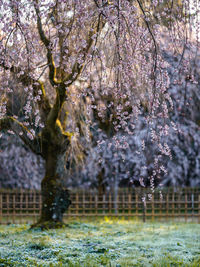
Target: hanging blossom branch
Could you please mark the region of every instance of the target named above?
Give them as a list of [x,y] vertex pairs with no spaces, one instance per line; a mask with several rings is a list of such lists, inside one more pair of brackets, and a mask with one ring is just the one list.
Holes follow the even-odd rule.
[[[143,20],[150,35],[153,42],[154,50],[153,54],[153,58],[152,75],[153,84],[152,88],[153,92],[153,97],[150,103],[150,113],[153,113],[154,105],[156,101],[156,100],[157,76],[156,72],[158,67],[159,62],[158,61],[158,45],[155,38],[154,34],[148,21],[148,20],[145,9],[144,9],[142,1],[138,0],[136,0],[138,4],[139,8],[141,11],[143,15]],[[133,4],[133,0],[129,0],[127,1],[131,4]],[[148,123],[148,128],[149,126],[149,121]]]
[[[154,35],[152,31],[146,15],[146,11],[144,9],[142,4],[140,0],[136,0],[143,15],[144,16],[143,19],[145,23],[149,33],[153,41],[154,47],[154,58],[153,71],[152,73],[154,82],[153,89],[154,90],[153,95],[153,99],[151,105],[151,109],[153,109],[153,104],[155,100],[156,88],[156,73],[158,61],[158,48],[157,43],[155,39]],[[130,4],[131,3],[132,5],[133,1],[132,0],[128,0]]]
[[9,131],[7,130],[12,131],[18,136],[19,136],[22,141],[35,153],[39,155],[41,155],[39,147],[39,139],[36,137],[34,137],[33,133],[26,128],[23,124],[13,117],[12,116],[8,116],[0,119],[0,130]]
[[[144,16],[144,21],[146,25],[150,35],[151,35],[154,45],[154,62],[153,71],[154,87],[154,97],[155,99],[156,81],[156,73],[157,65],[158,55],[158,51],[157,44],[155,39],[154,34],[153,34],[147,19],[146,16],[146,14],[142,4],[140,1],[141,0],[137,0],[137,2]],[[153,105],[154,99],[152,102],[152,107]]]
[[23,36],[26,44],[26,49],[29,55],[28,42],[27,38],[25,35],[19,21],[18,12],[17,13],[17,18],[15,27],[9,33],[5,43],[4,56],[4,58],[0,59],[0,67],[1,67],[5,70],[7,70],[16,75],[18,81],[22,83],[25,86],[31,86],[33,91],[33,95],[37,100],[37,101],[39,108],[43,113],[44,114],[48,114],[51,107],[50,106],[49,99],[47,98],[43,83],[31,77],[30,73],[29,75],[30,69],[30,61],[28,56],[28,70],[26,71],[21,67],[17,67],[13,65],[11,66],[5,62],[5,57],[7,53],[7,47],[9,40],[11,36],[14,32],[15,30],[19,29]]
[[19,81],[25,86],[32,86],[33,92],[33,96],[36,97],[37,97],[37,101],[39,108],[44,114],[48,114],[51,108],[49,100],[46,95],[46,94],[43,83],[34,79],[27,73],[19,67],[13,66],[10,67],[6,66],[4,62],[0,62],[0,67],[1,67],[5,70],[7,70],[16,75],[18,80]]

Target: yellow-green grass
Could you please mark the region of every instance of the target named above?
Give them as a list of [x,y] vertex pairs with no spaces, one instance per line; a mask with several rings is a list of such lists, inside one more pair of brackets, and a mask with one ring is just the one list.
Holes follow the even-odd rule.
[[200,266],[200,224],[194,223],[166,222],[151,222],[143,223],[140,221],[133,220],[102,218],[96,219],[74,219],[68,220],[68,226],[61,229],[41,231],[37,229],[33,230],[29,230],[30,225],[0,225],[0,267],[5,266],[17,266],[21,267],[36,266],[81,266],[89,267],[98,266],[114,266],[118,267],[131,266],[158,266],[162,267],[175,266]]

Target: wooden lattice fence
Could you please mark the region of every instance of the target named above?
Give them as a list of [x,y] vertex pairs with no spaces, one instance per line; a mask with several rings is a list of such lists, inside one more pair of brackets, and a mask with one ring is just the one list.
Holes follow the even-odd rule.
[[[71,191],[71,196],[72,204],[64,217],[79,216],[114,216],[135,217],[139,217],[145,220],[148,218],[154,219],[159,217],[167,219],[172,218],[183,218],[187,221],[193,219],[200,222],[200,188],[183,188],[181,189],[163,189],[162,192],[156,190],[153,194],[147,189],[120,189],[116,197],[111,191],[103,195],[98,195],[97,191],[85,191],[81,190]],[[0,223],[6,223],[35,222],[40,215],[42,200],[40,191],[34,190],[6,190],[0,189]],[[146,197],[146,203],[142,200]]]

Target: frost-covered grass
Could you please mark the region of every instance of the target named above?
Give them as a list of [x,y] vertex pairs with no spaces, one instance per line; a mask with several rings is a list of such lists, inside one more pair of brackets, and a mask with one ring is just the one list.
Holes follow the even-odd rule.
[[162,267],[167,266],[200,266],[200,225],[193,223],[171,223],[152,222],[144,223],[132,220],[114,219],[105,218],[103,219],[77,219],[68,221],[68,227],[62,229],[42,231],[38,230],[29,230],[29,225],[0,225],[0,266],[17,266],[21,267],[26,266],[77,266],[83,266],[87,267],[96,266],[158,266]]

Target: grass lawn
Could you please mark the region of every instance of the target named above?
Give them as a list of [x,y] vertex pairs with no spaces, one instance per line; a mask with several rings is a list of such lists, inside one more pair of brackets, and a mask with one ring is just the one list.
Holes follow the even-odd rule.
[[139,221],[131,220],[101,218],[103,219],[80,219],[68,220],[68,227],[62,229],[42,231],[38,230],[29,230],[29,225],[0,225],[0,266],[17,266],[21,267],[36,266],[47,266],[51,267],[58,266],[83,266],[87,267],[94,266],[114,266],[118,267],[131,266],[162,266],[200,266],[200,224],[192,223],[171,223],[151,222],[143,223]]

